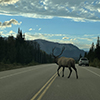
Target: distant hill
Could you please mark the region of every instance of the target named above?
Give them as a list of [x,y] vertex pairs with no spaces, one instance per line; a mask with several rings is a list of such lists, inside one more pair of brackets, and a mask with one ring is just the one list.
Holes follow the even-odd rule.
[[48,40],[36,39],[38,40],[33,40],[40,44],[40,49],[44,51],[48,54],[51,54],[52,52],[52,50],[55,46],[56,48],[54,52],[55,55],[59,55],[61,51],[63,46],[65,47],[65,49],[62,55],[60,56],[71,57],[75,59],[78,59],[80,55],[80,53],[83,57],[85,52],[84,50],[80,50],[79,48],[72,44],[63,44],[54,42],[46,41]]

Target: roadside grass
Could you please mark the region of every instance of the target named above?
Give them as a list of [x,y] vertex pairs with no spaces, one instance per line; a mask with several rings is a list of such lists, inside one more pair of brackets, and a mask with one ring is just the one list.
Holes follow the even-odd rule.
[[7,64],[0,62],[0,71],[2,71],[14,69],[27,67],[37,65],[40,63],[37,63],[33,61],[33,62],[30,63],[26,65],[26,64],[12,63],[14,64]]
[[96,57],[93,61],[94,62],[90,62],[90,66],[94,66],[95,67],[100,68],[100,59],[99,61]]

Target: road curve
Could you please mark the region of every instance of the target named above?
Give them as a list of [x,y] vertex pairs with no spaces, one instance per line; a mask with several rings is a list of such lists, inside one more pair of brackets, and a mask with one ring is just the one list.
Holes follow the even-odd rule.
[[0,100],[100,100],[100,69],[95,68],[91,67],[80,66],[76,65],[76,67],[78,71],[79,79],[76,79],[74,69],[71,76],[69,79],[67,77],[69,73],[69,71],[66,67],[65,72],[65,77],[59,77],[56,75],[57,65],[55,64],[44,64],[42,65],[32,66],[30,67],[18,69],[6,71],[0,72]]

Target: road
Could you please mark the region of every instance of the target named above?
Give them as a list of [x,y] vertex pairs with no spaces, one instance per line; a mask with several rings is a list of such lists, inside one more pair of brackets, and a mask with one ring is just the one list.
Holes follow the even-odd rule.
[[43,64],[41,65],[34,66],[23,68],[17,69],[0,72],[0,100],[100,100],[100,69],[99,69],[92,67],[87,67],[83,66],[83,67],[76,65],[76,67],[78,71],[79,79],[76,79],[74,69],[71,76],[69,79],[67,77],[69,73],[69,71],[66,67],[65,72],[65,77],[59,77],[55,74],[57,69],[57,65],[55,64]]

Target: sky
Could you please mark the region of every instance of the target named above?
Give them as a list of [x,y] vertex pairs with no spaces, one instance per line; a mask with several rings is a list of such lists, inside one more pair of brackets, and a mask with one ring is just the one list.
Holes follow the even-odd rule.
[[43,39],[54,42],[65,43],[70,43],[78,47],[80,49],[87,50],[91,49],[90,48],[93,41],[95,45],[96,43],[98,35],[100,38],[100,0],[0,0],[0,35],[4,37],[9,37],[7,36],[13,35],[15,38],[18,32],[18,28],[20,28],[25,35],[25,39],[28,40]]

